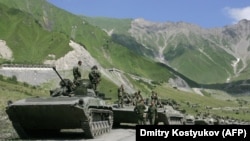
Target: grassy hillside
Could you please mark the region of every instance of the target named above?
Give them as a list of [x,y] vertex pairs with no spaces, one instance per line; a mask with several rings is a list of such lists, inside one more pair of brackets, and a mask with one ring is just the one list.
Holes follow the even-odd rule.
[[[0,3],[4,3],[12,8],[2,5],[5,15],[6,21],[0,21],[1,26],[6,30],[0,33],[0,38],[7,41],[8,46],[12,49],[15,58],[14,62],[29,63],[42,63],[46,59],[48,54],[55,54],[57,58],[61,57],[71,49],[68,46],[69,39],[74,40],[84,46],[91,54],[94,57],[98,60],[101,65],[107,68],[114,67],[128,72],[134,74],[150,78],[157,81],[166,81],[171,75],[167,69],[149,60],[139,56],[127,49],[127,48],[112,41],[112,38],[107,35],[104,31],[97,27],[92,25],[85,21],[80,17],[69,13],[53,6],[45,1],[39,1],[40,7],[38,4],[34,4],[33,0],[23,0],[19,1],[11,0],[0,0]],[[11,15],[7,11],[11,9],[17,12]],[[13,8],[21,9],[26,12],[18,10]],[[12,28],[4,28],[9,27],[10,22]]]
[[52,34],[48,31],[41,27],[41,25],[29,14],[21,11],[17,9],[9,8],[4,5],[0,3],[1,19],[5,19],[0,21],[0,39],[5,40],[8,46],[9,46],[13,53],[14,58],[14,62],[31,63],[40,63],[46,59],[49,54],[55,54],[56,58],[60,57],[66,53],[70,50],[67,39],[69,38],[64,34],[56,32]]
[[[153,79],[156,85],[149,85],[140,80],[136,81],[128,77],[136,88],[143,91],[143,96],[148,97],[151,90],[156,90],[163,99],[169,99],[174,100],[181,105],[179,108],[184,110],[188,113],[196,114],[204,111],[242,119],[250,119],[243,107],[249,108],[249,104],[240,98],[238,99],[215,99],[210,92],[204,92],[207,96],[201,96],[194,94],[180,91],[164,84],[170,77],[174,77],[170,68],[138,55],[124,46],[127,38],[119,39],[109,36],[101,28],[94,26],[81,17],[74,15],[50,5],[44,0],[34,2],[34,0],[0,0],[0,17],[5,20],[0,20],[0,39],[5,40],[13,52],[14,58],[14,63],[41,63],[48,58],[48,54],[55,54],[56,59],[66,54],[70,49],[68,43],[70,39],[74,40],[84,46],[99,62],[104,68],[116,68],[132,74]],[[167,59],[172,60],[172,64],[178,66],[177,70],[186,68],[185,72],[195,78],[202,82],[208,80],[215,81],[222,81],[227,75],[226,70],[231,65],[225,65],[226,68],[221,68],[221,64],[226,62],[215,62],[209,59],[203,60],[207,56],[203,54],[194,56],[190,51],[196,47],[188,44],[184,38],[182,42],[170,44],[169,50],[165,52]],[[23,84],[12,83],[4,81],[0,81],[0,90],[1,102],[0,108],[3,110],[8,100],[15,100],[35,96],[48,96],[48,90],[30,87]],[[107,97],[111,97],[113,99],[107,102],[112,102],[116,100],[116,96],[117,86],[104,78],[98,89],[105,93]],[[214,53],[207,50],[207,44],[199,43],[199,47],[206,51],[211,58],[217,58],[214,60],[219,60],[224,57],[227,61],[232,59],[229,55],[221,56],[221,52]],[[231,107],[238,110],[225,111],[221,110],[206,109],[206,105],[213,108],[221,108]],[[198,85],[186,77],[184,78],[194,86]],[[121,28],[125,29],[129,28],[127,25],[129,21]],[[197,64],[201,64],[207,67],[197,67]],[[196,109],[189,105],[199,105]],[[194,69],[199,71],[200,73],[194,73]],[[199,53],[199,49],[195,49],[197,54]],[[0,59],[0,63],[7,61]],[[203,76],[201,72],[208,74]],[[219,72],[215,71],[220,68]]]
[[90,24],[95,25],[101,28],[102,29],[104,29],[108,31],[108,32],[112,32],[114,34],[122,34],[129,35],[128,32],[128,31],[130,28],[130,24],[132,20],[133,19],[119,19],[103,17],[92,17],[82,16],[82,18],[90,23]]
[[[166,50],[164,55],[166,59],[170,62],[171,66],[175,67],[180,72],[186,76],[194,80],[199,83],[207,84],[212,83],[224,83],[229,76],[233,75],[233,71],[231,63],[235,58],[229,54],[228,54],[223,50],[219,47],[209,42],[205,39],[201,38],[196,35],[192,34],[188,37],[184,35],[180,35],[176,36],[174,40],[169,42]],[[194,43],[189,42],[191,39],[195,41]]]
[[164,87],[160,86],[155,88],[155,91],[158,92],[159,96],[163,99],[169,99],[170,101],[174,101],[179,104],[178,108],[184,110],[186,113],[194,115],[201,113],[203,114],[208,113],[211,115],[217,115],[225,117],[230,117],[238,119],[242,119],[249,120],[249,115],[250,101],[249,97],[240,96],[238,97],[233,97],[219,91],[213,92],[208,91],[210,90],[204,90],[204,96],[192,93],[184,92],[177,89],[172,88],[166,85]]
[[[186,25],[182,26],[170,22],[164,26],[153,26],[137,27],[136,34],[132,35],[128,34],[129,29],[130,31],[131,22],[127,19],[114,19],[102,17],[85,17],[86,20],[95,25],[106,30],[111,31],[113,30],[112,38],[114,42],[121,44],[125,46],[137,54],[146,56],[150,58],[155,58],[158,53],[158,47],[166,47],[164,51],[164,56],[166,61],[175,69],[187,77],[197,82],[197,83],[206,84],[224,83],[228,80],[243,80],[246,76],[249,69],[247,68],[236,77],[233,71],[232,62],[236,60],[236,58],[221,48],[224,47],[231,46],[231,43],[225,39],[223,39],[216,34],[213,34],[210,30],[202,29],[198,27],[190,25]],[[238,69],[242,68],[243,64],[242,62],[239,62],[237,68]],[[175,30],[176,26],[180,26],[180,29],[176,29]],[[219,31],[214,30],[215,33]],[[118,28],[117,26],[121,24]]]

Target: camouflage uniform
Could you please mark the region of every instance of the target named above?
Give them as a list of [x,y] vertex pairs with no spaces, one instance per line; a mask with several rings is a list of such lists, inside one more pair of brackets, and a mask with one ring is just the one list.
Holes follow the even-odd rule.
[[122,84],[118,89],[118,107],[122,107],[123,108],[124,101],[123,97],[124,93],[124,88]]
[[138,125],[145,125],[146,123],[144,115],[144,110],[146,110],[146,106],[144,105],[144,101],[142,100],[141,99],[140,103],[139,103],[135,106],[134,110],[137,116],[138,121]]
[[154,102],[156,105],[158,101],[158,98],[155,92],[153,91],[152,90],[151,101]]
[[70,94],[73,90],[73,85],[72,81],[71,81],[68,79],[62,79],[64,80],[59,83],[60,87],[61,88],[57,88],[53,90],[50,90],[50,94],[52,97],[61,96],[61,95],[65,96],[69,96]]
[[140,89],[139,91],[135,93],[134,105],[138,105],[136,104],[140,103],[141,100],[143,100],[143,98],[141,94],[141,93]]
[[101,74],[98,70],[97,66],[93,66],[91,69],[91,72],[89,74],[89,80],[90,80],[94,90],[97,90],[97,86],[99,82],[101,79]]
[[154,102],[151,102],[151,104],[148,108],[147,115],[147,117],[149,121],[150,125],[154,125],[155,123],[155,119],[156,119],[158,115],[157,114],[157,107],[156,107]]
[[134,105],[136,106],[139,102],[140,104],[141,99],[139,95],[137,95],[134,100]]
[[160,106],[161,108],[162,105],[158,97],[158,94],[157,93],[152,91],[151,100],[152,101],[154,102],[156,106]]
[[73,67],[73,74],[74,80],[73,81],[75,85],[78,85],[78,81],[82,78],[81,77],[80,67],[82,63],[81,61],[78,61],[78,65]]

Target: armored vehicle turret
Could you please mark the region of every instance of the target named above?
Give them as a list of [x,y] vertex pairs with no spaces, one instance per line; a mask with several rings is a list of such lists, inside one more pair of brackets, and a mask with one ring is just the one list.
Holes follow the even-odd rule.
[[32,97],[25,99],[19,100],[14,102],[10,102],[6,108],[6,112],[13,126],[20,138],[26,138],[26,139],[35,137],[42,135],[46,135],[46,133],[56,133],[63,129],[82,129],[84,134],[88,138],[94,138],[99,135],[109,132],[112,128],[113,124],[113,114],[112,107],[106,104],[104,100],[100,98],[96,92],[92,89],[90,83],[88,79],[83,79],[78,82],[80,82],[78,86],[72,88],[72,83],[67,79],[68,82],[60,77],[61,79],[60,85],[66,86],[61,89],[56,89],[51,91],[51,96],[45,97]]

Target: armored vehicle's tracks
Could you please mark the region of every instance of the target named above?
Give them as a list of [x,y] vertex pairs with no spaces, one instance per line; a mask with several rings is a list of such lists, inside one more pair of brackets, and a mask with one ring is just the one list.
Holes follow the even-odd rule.
[[103,134],[106,133],[110,132],[111,128],[112,130],[113,122],[113,112],[111,110],[97,109],[89,109],[89,117],[88,121],[84,121],[82,124],[82,128],[84,131],[86,137],[89,138],[95,138],[95,137]]

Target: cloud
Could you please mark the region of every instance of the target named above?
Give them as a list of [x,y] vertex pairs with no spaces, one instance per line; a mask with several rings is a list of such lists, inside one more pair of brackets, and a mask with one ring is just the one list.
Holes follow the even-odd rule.
[[226,12],[229,16],[231,18],[234,20],[234,24],[235,23],[243,19],[245,19],[250,20],[250,6],[242,8],[234,8],[226,7],[225,10]]

